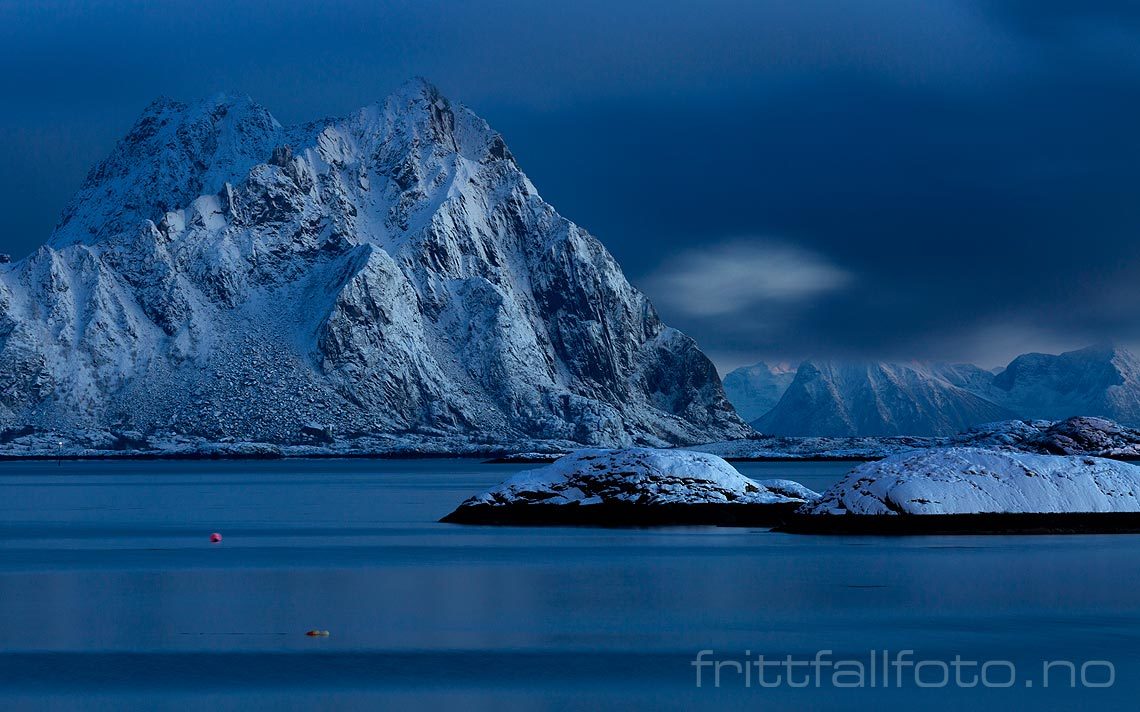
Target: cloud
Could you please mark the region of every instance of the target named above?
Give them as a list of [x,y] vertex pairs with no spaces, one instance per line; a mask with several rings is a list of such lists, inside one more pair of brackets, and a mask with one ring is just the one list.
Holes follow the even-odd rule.
[[809,302],[818,296],[843,289],[852,282],[852,275],[819,255],[789,244],[766,239],[731,240],[711,247],[688,250],[666,261],[646,282],[647,291],[655,301],[683,314],[700,317],[724,316],[766,306],[783,307]]
[[[472,107],[502,134],[531,179],[561,214],[598,236],[659,307],[665,320],[726,361],[812,357],[963,359],[995,364],[1014,351],[1053,350],[1103,339],[1140,344],[1140,147],[1134,124],[1140,109],[1140,3],[1126,0],[899,0],[666,3],[543,3],[503,0],[494,12],[444,0],[409,3],[342,3],[335,14],[316,4],[282,0],[268,16],[261,1],[171,0],[165,3],[68,3],[0,2],[0,92],[7,100],[0,118],[0,252],[25,255],[46,239],[71,194],[155,95],[191,99],[229,89],[251,94],[287,123],[351,111],[381,97],[410,75],[427,75],[451,97]],[[186,23],[184,18],[204,4],[225,8],[226,23]],[[795,243],[758,239],[697,244],[705,236],[795,236]]]

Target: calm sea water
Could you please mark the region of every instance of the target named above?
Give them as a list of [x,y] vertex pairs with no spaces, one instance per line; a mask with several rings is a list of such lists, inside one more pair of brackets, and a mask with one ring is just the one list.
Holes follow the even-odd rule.
[[[1135,536],[866,538],[808,537],[726,527],[639,530],[479,528],[436,523],[460,501],[522,468],[459,460],[403,461],[323,460],[263,462],[82,462],[0,463],[0,692],[3,709],[279,710],[346,709],[860,709],[874,705],[937,709],[1130,708],[1140,691],[1140,541]],[[851,463],[740,464],[749,477],[789,477],[820,490],[841,476]],[[793,680],[807,687],[764,687],[735,673],[732,664],[761,654],[769,661],[793,656]],[[870,686],[870,657],[884,651],[923,663],[918,682],[938,685],[949,670],[949,687],[919,687],[909,666],[897,687]],[[831,667],[795,667],[816,657],[863,664],[863,687],[839,688]],[[1067,667],[1043,685],[1043,661],[1071,661],[1090,684],[1071,687]],[[721,687],[714,687],[713,668],[691,665],[700,650],[723,663]],[[986,681],[1010,687],[961,687],[980,672],[968,662],[989,663]],[[307,638],[309,629],[329,630],[328,638]]]

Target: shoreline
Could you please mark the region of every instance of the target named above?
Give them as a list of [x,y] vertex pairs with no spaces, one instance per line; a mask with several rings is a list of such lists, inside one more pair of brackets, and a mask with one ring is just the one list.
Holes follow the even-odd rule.
[[609,502],[601,504],[573,505],[513,504],[461,506],[439,520],[440,523],[480,526],[575,526],[605,528],[632,528],[674,526],[713,526],[771,528],[783,523],[801,503],[740,504],[722,503],[668,504],[646,505],[632,502]]
[[[162,451],[102,451],[56,454],[38,452],[26,454],[0,453],[0,462],[23,461],[38,461],[169,460],[274,460],[297,459],[364,459],[387,460],[450,459],[483,460],[483,464],[505,464],[538,465],[549,464],[558,458],[514,457],[511,451],[495,450],[461,452],[445,450],[426,450],[422,451],[384,451],[304,452],[258,451],[254,452]],[[890,455],[819,455],[790,455],[723,457],[728,463],[781,463],[870,462],[884,459]],[[1122,456],[1107,454],[1088,455],[1125,462],[1140,462],[1140,456]],[[704,452],[693,448],[677,448]]]
[[865,515],[841,514],[791,514],[773,532],[803,535],[846,536],[883,536],[978,535],[988,536],[1017,535],[1128,534],[1140,534],[1140,512],[1093,512],[1079,513],[1068,512],[1064,513],[996,513]]
[[27,461],[92,461],[125,460],[153,461],[162,460],[261,460],[344,459],[405,460],[436,459],[486,459],[492,456],[487,453],[460,453],[441,451],[437,452],[393,452],[295,453],[269,452],[246,453],[176,452],[103,452],[87,454],[67,454],[61,455],[39,454],[0,454],[0,462]]

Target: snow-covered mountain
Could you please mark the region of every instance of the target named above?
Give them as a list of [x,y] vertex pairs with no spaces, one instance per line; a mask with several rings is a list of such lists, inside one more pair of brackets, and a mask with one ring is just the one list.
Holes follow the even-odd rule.
[[996,373],[968,364],[805,361],[779,401],[769,411],[751,420],[753,427],[766,434],[793,436],[947,436],[983,423],[1015,418],[1029,420],[1058,420],[1074,416],[1106,417],[1128,426],[1140,425],[1140,360],[1121,347],[1095,346],[1058,355],[1032,353],[1020,356]]
[[993,397],[1024,418],[1059,419],[1077,415],[1106,417],[1126,425],[1140,425],[1140,361],[1125,349],[1106,345],[1099,345],[1056,355],[1030,353],[1018,357],[993,379]]
[[723,380],[724,389],[727,397],[741,417],[748,421],[755,420],[769,411],[779,400],[795,377],[796,367],[788,363],[770,363],[760,362],[750,366],[737,368],[726,375]]
[[107,159],[92,170],[46,245],[17,263],[0,266],[0,426],[58,431],[106,428],[148,436],[157,432],[278,443],[379,434],[499,443],[523,439],[610,445],[688,443],[743,436],[748,431],[725,399],[715,368],[690,338],[662,324],[649,300],[630,285],[602,243],[560,215],[540,197],[500,137],[481,118],[417,79],[384,100],[348,116],[286,128],[248,98],[224,96],[192,105],[163,100],[152,103]]
[[976,366],[908,363],[804,361],[779,402],[769,411],[751,423],[761,433],[792,436],[833,436],[950,435],[980,423],[1012,418],[1010,411],[978,394],[994,376]]

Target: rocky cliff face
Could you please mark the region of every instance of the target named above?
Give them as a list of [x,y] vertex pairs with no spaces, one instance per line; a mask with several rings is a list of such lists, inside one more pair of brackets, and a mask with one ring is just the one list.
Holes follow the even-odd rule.
[[91,172],[46,245],[22,261],[0,267],[0,422],[9,429],[27,426],[50,430],[99,428],[287,443],[324,433],[323,438],[383,434],[501,443],[520,438],[608,445],[684,443],[739,437],[748,431],[725,399],[714,368],[690,338],[662,324],[646,297],[631,287],[603,245],[542,200],[499,136],[471,111],[450,102],[429,85],[415,80],[385,100],[349,116],[287,129],[249,99],[220,98],[192,106],[163,100],[153,103],[108,158]]

